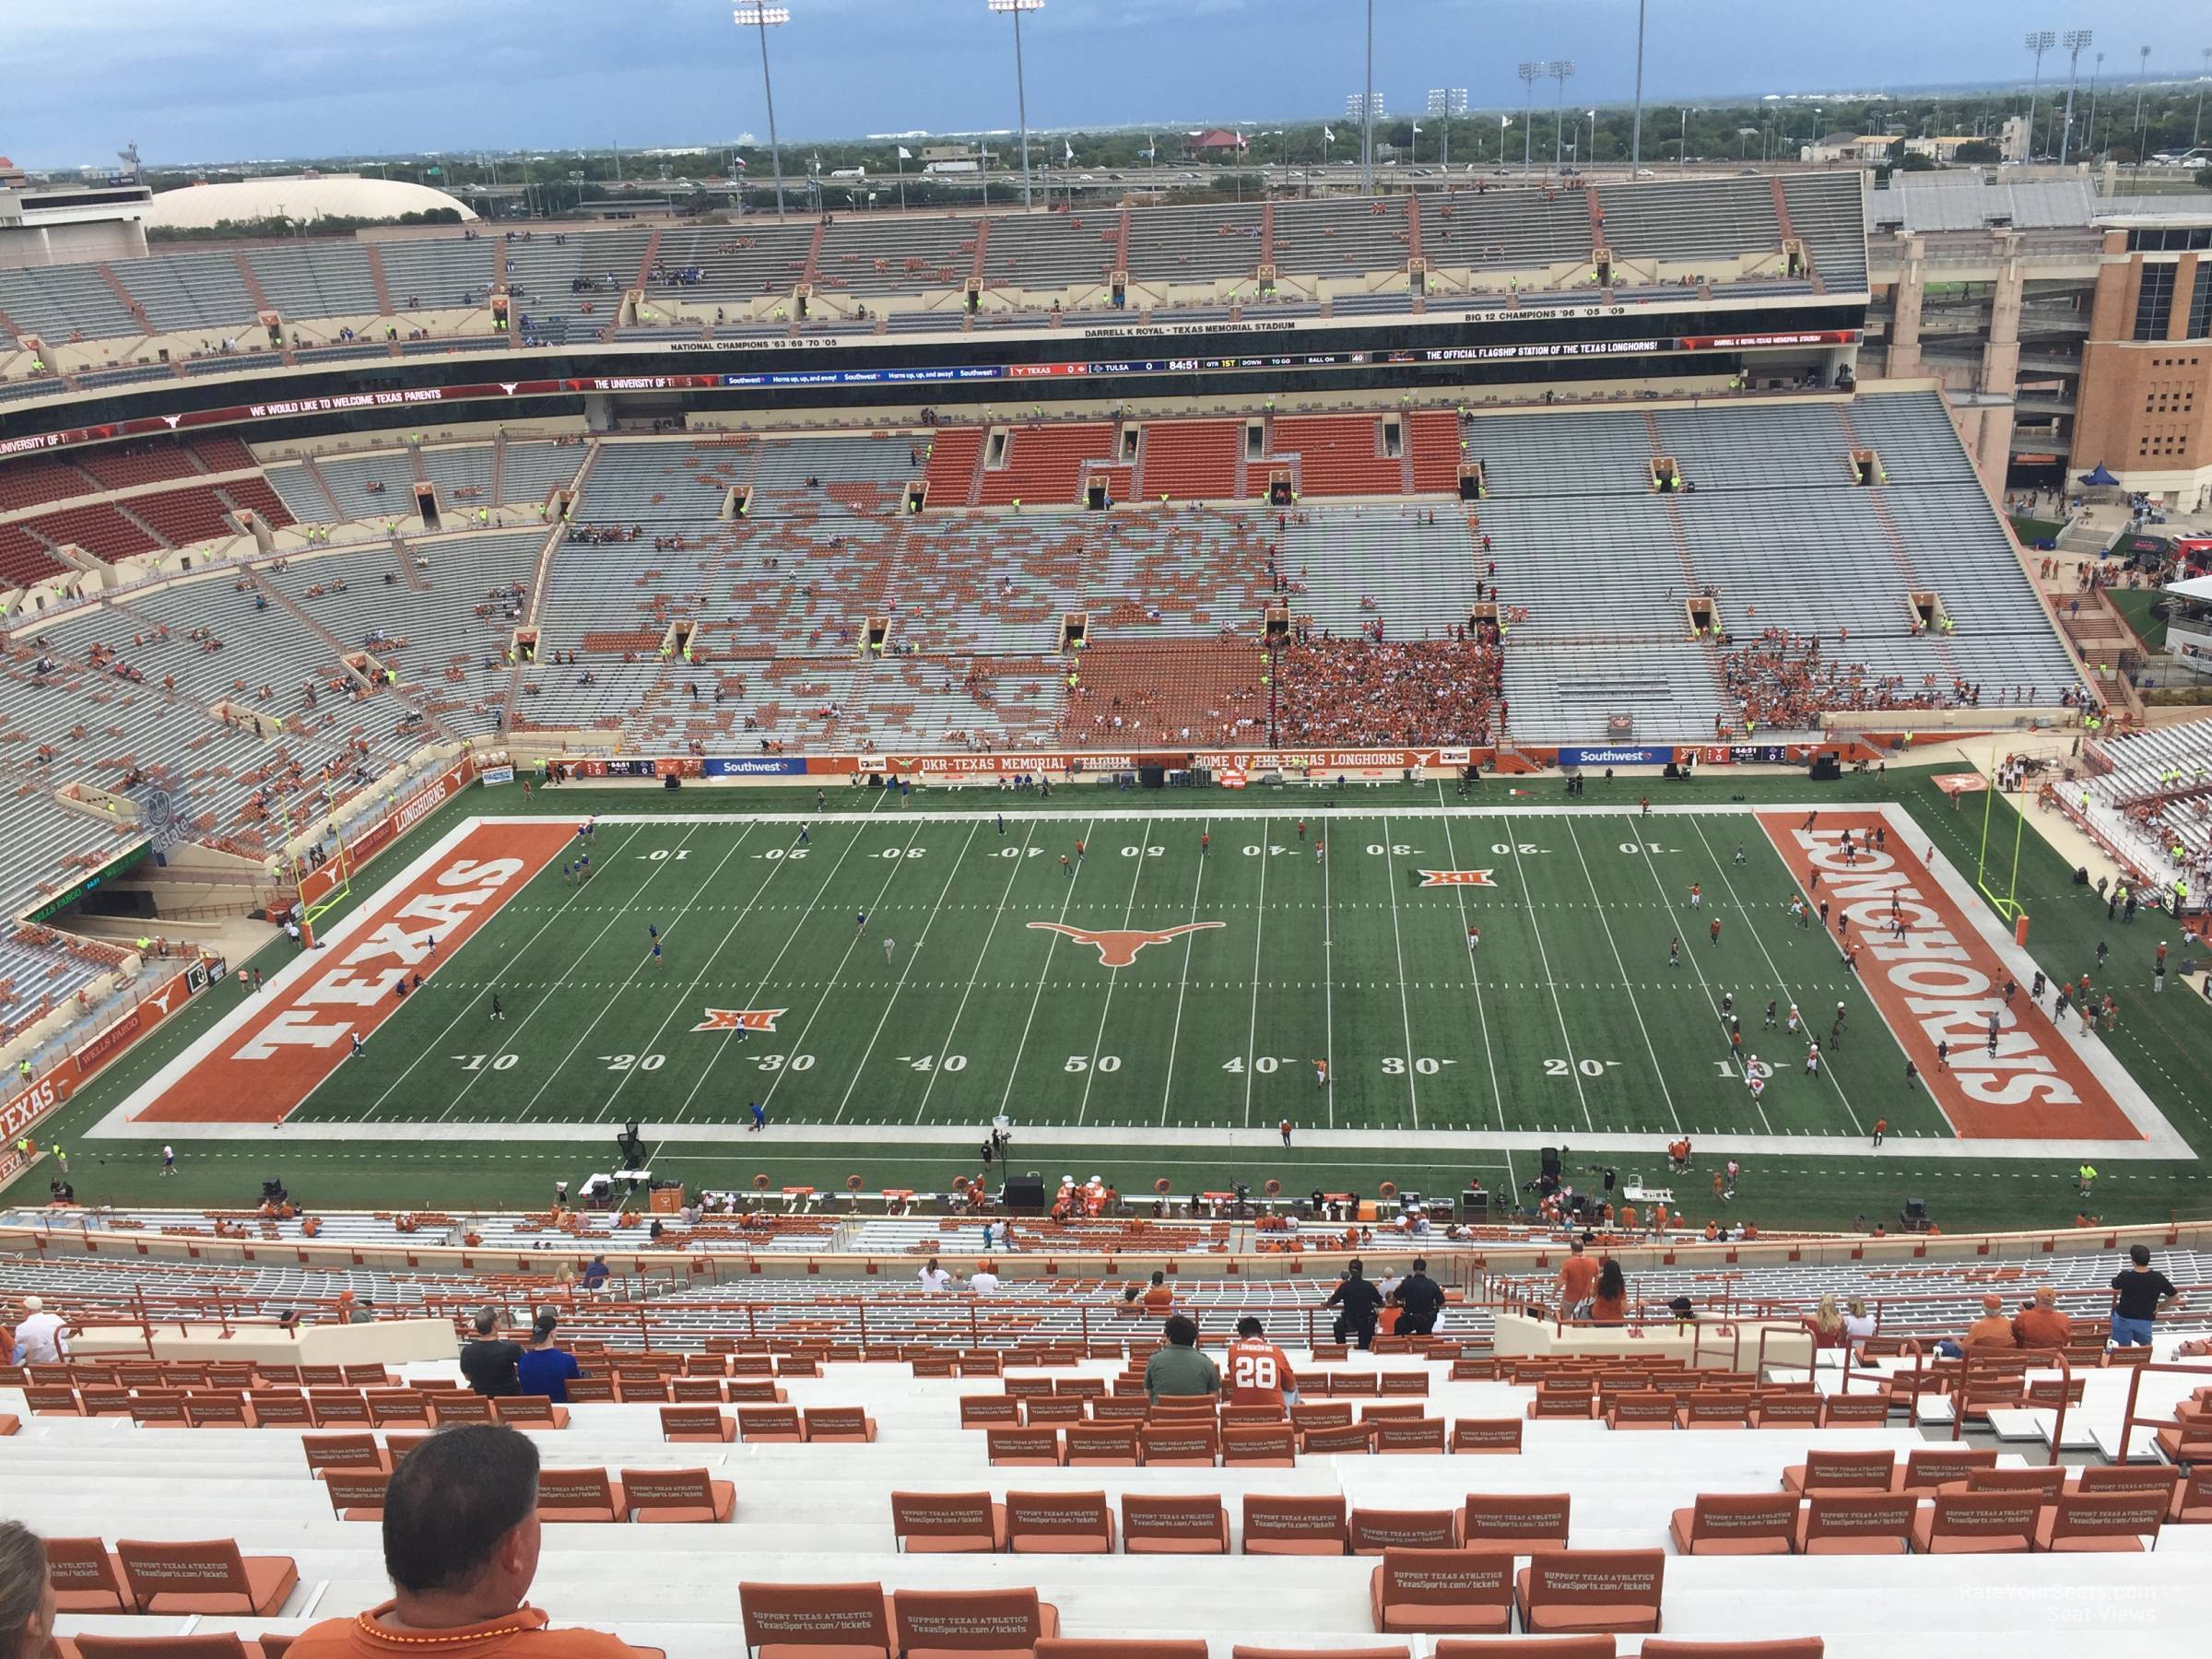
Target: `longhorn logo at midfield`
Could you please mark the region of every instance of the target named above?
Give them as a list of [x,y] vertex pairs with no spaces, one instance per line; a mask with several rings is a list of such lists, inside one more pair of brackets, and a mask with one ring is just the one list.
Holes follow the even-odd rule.
[[1052,922],[1030,922],[1030,929],[1050,931],[1098,947],[1102,965],[1112,968],[1133,965],[1137,951],[1147,945],[1164,943],[1188,934],[1225,926],[1223,922],[1211,921],[1180,924],[1161,930],[1122,929],[1118,930],[1087,929]]
[[788,1010],[781,1008],[765,1010],[732,1010],[709,1007],[703,1010],[707,1018],[690,1029],[695,1031],[729,1030],[775,1031],[778,1018]]

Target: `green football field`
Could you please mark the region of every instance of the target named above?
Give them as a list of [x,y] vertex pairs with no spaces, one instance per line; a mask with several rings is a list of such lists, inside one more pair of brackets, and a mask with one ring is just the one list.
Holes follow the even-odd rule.
[[[1673,1133],[1805,1135],[1806,1147],[1750,1155],[1734,1213],[1768,1228],[1887,1219],[1917,1196],[1947,1225],[2068,1226],[2077,1207],[2066,1158],[1964,1156],[1926,1097],[1903,1088],[1899,1047],[1819,935],[1789,926],[1783,867],[1745,809],[1805,803],[1803,775],[1747,773],[1674,785],[1591,777],[1586,804],[1564,814],[1557,778],[1519,792],[1487,779],[1466,807],[1432,785],[1132,794],[1088,785],[1010,799],[1002,839],[994,791],[834,794],[800,849],[794,815],[811,792],[619,788],[466,792],[363,872],[338,916],[360,910],[470,816],[525,814],[564,823],[601,811],[592,884],[569,888],[555,859],[276,1130],[179,1131],[176,1177],[160,1175],[159,1124],[113,1128],[112,1114],[241,1004],[230,986],[197,998],[48,1120],[72,1151],[79,1196],[116,1204],[249,1205],[270,1173],[327,1208],[536,1206],[560,1180],[607,1168],[617,1124],[646,1124],[656,1172],[700,1186],[943,1187],[979,1168],[975,1144],[1002,1105],[1017,1124],[1015,1167],[1185,1193],[1278,1178],[1287,1192],[1526,1181],[1536,1145],[1631,1131],[1641,1147],[1599,1155],[1624,1173],[1657,1174]],[[2104,1043],[2194,1147],[2212,1142],[2212,1006],[2144,988]],[[2118,936],[2063,859],[2030,834],[2018,894],[2034,918],[2030,952],[2053,976],[2090,971],[2100,941],[2192,949],[2159,917]],[[1973,868],[1982,811],[1905,769],[1823,786],[1823,806],[1903,805],[1952,868]],[[2112,1221],[2212,1212],[2212,1183],[2194,1156],[2106,1159],[2092,1207]],[[1817,1083],[1798,1069],[1803,1046],[1762,1028],[1766,999],[1800,1003],[1823,1043],[1838,994],[1850,1005],[1846,1040]],[[1758,1107],[1724,1061],[1718,999],[1733,991],[1748,1052],[1782,1063]],[[1097,947],[1029,924],[1162,931],[1218,922],[1142,947],[1112,970]],[[778,1013],[773,1031],[695,1030],[712,1010]],[[1692,880],[1726,924],[1717,948],[1685,907]],[[1488,870],[1493,886],[1419,887],[1421,869]],[[298,954],[279,938],[252,960],[274,976]],[[2013,845],[2013,807],[1995,802],[1993,844]],[[1695,812],[1633,817],[1642,794]],[[756,1098],[771,1114],[763,1136],[741,1128]],[[1877,1114],[1891,1125],[1878,1154],[1861,1135]],[[1072,878],[1058,864],[1080,836],[1088,853]],[[1451,1142],[1504,1125],[1511,1144]],[[1285,1115],[1300,1130],[1289,1149],[1273,1133]],[[510,1017],[486,1017],[495,984]]]
[[[1902,1054],[1821,930],[1790,921],[1791,877],[1748,814],[1494,813],[1443,808],[1238,811],[1235,797],[1108,795],[1092,811],[946,813],[888,804],[800,825],[788,819],[607,821],[595,831],[593,877],[577,887],[554,864],[514,897],[307,1100],[294,1121],[732,1124],[760,1101],[773,1123],[839,1125],[1052,1124],[1105,1129],[1273,1127],[1590,1133],[1864,1135],[1883,1115],[1897,1136],[1949,1133],[1925,1094],[1901,1090]],[[1847,1036],[1817,1077],[1802,1074],[1806,1039],[1785,1029],[1793,1002],[1817,1018],[1824,1045],[1840,1000]],[[713,1009],[773,1017],[773,1030],[712,1030]],[[1774,1073],[1759,1102],[1744,1081],[1753,1057]],[[1427,871],[1477,872],[1482,883],[1424,884]],[[1059,929],[1161,935],[1093,942]],[[1744,1030],[1733,1060],[1723,997]]]

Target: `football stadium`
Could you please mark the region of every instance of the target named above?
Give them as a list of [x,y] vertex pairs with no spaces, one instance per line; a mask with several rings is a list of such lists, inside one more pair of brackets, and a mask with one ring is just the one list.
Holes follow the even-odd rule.
[[[133,191],[41,192],[0,167],[1,885],[15,923],[0,947],[0,1659],[335,1659],[403,1651],[1073,1659],[1873,1659],[1917,1639],[1991,1655],[2059,1640],[2149,1659],[2202,1648],[2201,1589],[2183,1558],[2212,1547],[2212,720],[2145,695],[2139,617],[2104,590],[2144,525],[2187,536],[2189,500],[2122,466],[2032,520],[2013,493],[2034,391],[1965,387],[1918,345],[1928,249],[1883,175],[1836,165],[1371,176],[1182,202],[1134,185],[1014,206],[428,222],[289,239],[107,235]],[[2100,334],[2194,369],[2208,323],[2207,215],[2094,206],[2077,225]],[[431,191],[358,179],[334,212],[418,211]]]

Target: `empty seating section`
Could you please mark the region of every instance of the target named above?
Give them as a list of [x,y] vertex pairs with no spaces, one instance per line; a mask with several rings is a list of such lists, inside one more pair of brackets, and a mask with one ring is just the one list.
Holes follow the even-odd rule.
[[1477,192],[1462,190],[1421,199],[1422,252],[1431,269],[1513,269],[1586,262],[1594,249],[1586,199],[1583,192],[1510,187]]
[[142,327],[124,301],[101,276],[99,267],[91,265],[59,265],[0,270],[0,307],[21,330],[56,345],[76,338],[87,340],[120,340],[143,335]]
[[1404,494],[1404,476],[1400,455],[1382,453],[1384,421],[1372,415],[1278,417],[1270,423],[1271,448],[1276,460],[1297,455],[1298,488],[1302,496]]
[[983,429],[970,426],[956,426],[936,430],[930,435],[925,474],[929,488],[930,505],[937,509],[970,505],[984,442]]
[[1408,414],[1406,420],[1406,441],[1411,447],[1413,488],[1420,494],[1452,494],[1457,490],[1463,456],[1461,423],[1448,411],[1420,411]]
[[478,509],[490,509],[495,446],[486,443],[440,445],[423,448],[420,455],[422,474],[438,488],[438,498],[442,512],[472,516]]
[[1712,181],[1641,181],[1596,190],[1606,243],[1618,256],[1692,259],[1702,256],[1726,257],[1748,251],[1780,253],[1784,237],[1774,210],[1771,181],[1764,176]]
[[379,240],[376,248],[394,312],[401,313],[486,307],[497,267],[496,242],[457,236],[441,235]]
[[[1586,646],[1524,644],[1517,638],[1505,655],[1504,687],[1508,705],[1507,735],[1521,738],[1540,733],[1545,740],[1588,744],[1633,735],[1665,735],[1688,728],[1711,729],[1724,705],[1710,659],[1701,648],[1686,644],[1643,644],[1631,653],[1593,651]],[[1625,732],[1610,723],[1623,715],[1632,724]]]
[[1454,503],[1445,506],[1394,505],[1300,514],[1281,535],[1280,571],[1288,583],[1292,618],[1342,638],[1382,625],[1388,639],[1435,638],[1468,619],[1484,568],[1465,513]]
[[587,453],[582,444],[564,444],[549,441],[515,441],[508,444],[501,471],[501,504],[543,502],[553,489],[571,484]]
[[29,530],[18,524],[0,524],[0,578],[22,585],[29,585],[70,569]]
[[0,467],[0,512],[18,510],[97,493],[100,487],[99,481],[79,465],[42,456],[34,456]]
[[165,254],[111,265],[159,333],[206,331],[210,347],[220,339],[240,337],[254,324],[257,309],[230,253],[212,251]]
[[1313,273],[1327,278],[1404,268],[1411,254],[1409,223],[1405,197],[1373,200],[1320,197],[1308,200],[1279,202],[1275,206],[1273,234],[1274,262],[1278,272]]
[[172,544],[182,546],[237,535],[237,530],[228,516],[229,507],[213,487],[161,492],[131,499],[130,510]]
[[994,506],[1017,501],[1039,505],[1067,505],[1077,502],[1086,462],[1112,463],[1116,454],[1117,427],[1105,421],[1026,425],[1006,430],[1004,465],[984,466],[980,505]]
[[972,272],[976,245],[976,220],[967,217],[879,218],[865,215],[837,216],[823,233],[816,271],[819,289],[865,298],[950,290],[957,293]]
[[331,505],[304,465],[297,462],[270,464],[265,474],[268,484],[295,521],[309,524],[329,523],[333,516]]
[[1163,743],[1240,744],[1265,740],[1269,712],[1265,656],[1255,641],[1124,641],[1110,637],[1083,653],[1079,682],[1068,697],[1061,728],[1067,741],[1098,747]]
[[985,247],[983,276],[986,288],[1004,286],[1041,292],[1094,288],[1112,276],[1122,214],[1118,207],[1100,206],[1039,216],[1008,216],[994,218]]
[[1245,424],[1232,420],[1152,421],[1142,429],[1136,492],[1147,503],[1167,497],[1176,500],[1232,499],[1238,494],[1237,473],[1238,448],[1244,441]]
[[243,251],[246,262],[269,304],[288,323],[315,318],[371,318],[380,312],[366,247],[359,243],[340,242],[312,250],[302,245],[253,247]]
[[156,537],[128,519],[116,507],[98,503],[70,507],[29,521],[36,532],[56,546],[76,545],[99,559],[111,560],[157,549],[162,545]]
[[1814,271],[1830,295],[1865,291],[1868,281],[1865,228],[1860,176],[1854,171],[1840,175],[1807,174],[1783,177],[1783,189],[1794,229],[1810,251]]
[[1128,269],[1132,283],[1152,285],[1230,281],[1252,277],[1261,262],[1262,209],[1256,206],[1168,206],[1134,210],[1129,217]]
[[[404,520],[416,514],[413,492],[416,477],[410,456],[401,450],[319,457],[313,465],[347,519]],[[328,521],[326,507],[312,515],[315,522]],[[299,512],[300,500],[288,496],[288,502]]]
[[[885,319],[895,332],[964,327],[963,286],[976,275],[1002,307],[985,306],[978,324],[1032,323],[1049,302],[1103,309],[1126,218],[1132,305],[1164,302],[1182,323],[1227,313],[1203,307],[1225,285],[1256,303],[1251,280],[1263,261],[1265,211],[1257,203],[1024,212],[837,216],[819,230],[818,298],[902,302]],[[788,296],[806,277],[817,222],[748,219],[741,226],[663,226],[644,287],[653,315],[618,332],[619,296],[637,286],[653,230],[640,227],[509,233],[381,235],[373,240],[393,311],[412,328],[429,312],[476,313],[471,321],[438,320],[437,338],[490,336],[486,312],[495,281],[509,285],[520,340],[558,346],[622,332],[644,339],[663,334],[674,305],[736,338],[789,325]],[[51,345],[100,342],[107,361],[138,351],[148,334],[183,335],[185,355],[229,338],[253,347],[260,306],[239,262],[314,362],[313,344],[382,312],[368,242],[335,239],[300,244],[161,253],[105,266],[145,312],[144,323],[93,264],[0,271],[0,312]],[[1426,192],[1418,201],[1420,251],[1433,272],[1430,309],[1464,307],[1454,274],[1582,266],[1592,252],[1591,190],[1515,186]],[[1277,201],[1269,252],[1283,285],[1280,314],[1312,314],[1311,285],[1327,282],[1343,315],[1411,310],[1403,273],[1415,246],[1408,196]],[[1779,253],[1782,237],[1770,179],[1762,178],[1617,183],[1596,189],[1607,246],[1620,258],[1723,259]],[[1790,218],[1829,293],[1863,292],[1867,279],[1861,176],[1855,171],[1784,180]],[[1805,291],[1770,270],[1742,287],[1746,294]],[[186,373],[247,371],[274,359],[184,363]],[[759,308],[760,318],[705,318],[705,310]],[[435,340],[402,343],[405,350],[440,350]],[[349,355],[381,355],[366,345],[333,348]]]

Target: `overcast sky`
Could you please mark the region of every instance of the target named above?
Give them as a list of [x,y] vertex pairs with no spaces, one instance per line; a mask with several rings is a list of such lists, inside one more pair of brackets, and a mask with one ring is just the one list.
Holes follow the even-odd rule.
[[[757,44],[717,0],[107,0],[78,5],[6,0],[6,108],[0,119],[0,151],[31,167],[100,163],[134,138],[150,163],[441,149],[714,144],[765,128]],[[2199,0],[2106,0],[2072,17],[2038,0],[1865,0],[1838,11],[1773,0],[1650,0],[1645,96],[1658,101],[1703,94],[1879,90],[2026,77],[2025,29],[2093,24],[2109,76],[2133,76],[2145,43],[2155,73],[2194,76],[2212,40],[2212,12]],[[1359,0],[1050,0],[1022,24],[1030,122],[1041,128],[1325,115],[1360,85],[1363,9]],[[911,129],[972,131],[1015,124],[1011,23],[978,0],[788,0],[794,21],[770,32],[780,131],[787,142]],[[1636,0],[1376,0],[1376,88],[1392,112],[1419,108],[1430,85],[1465,85],[1477,107],[1519,104],[1518,60],[1571,58],[1571,103],[1627,100],[1632,85]],[[2044,78],[2065,75],[2054,52]]]

